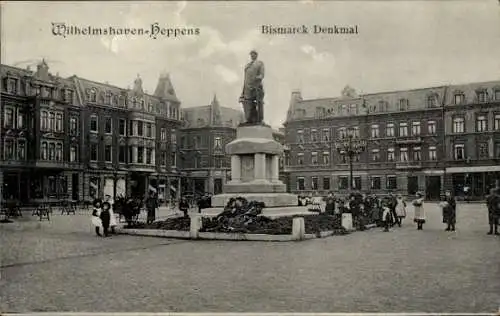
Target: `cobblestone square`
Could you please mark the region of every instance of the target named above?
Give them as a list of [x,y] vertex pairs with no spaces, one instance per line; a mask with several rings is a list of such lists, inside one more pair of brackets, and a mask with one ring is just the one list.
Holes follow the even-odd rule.
[[411,212],[402,227],[385,233],[378,229],[310,241],[281,243],[257,242],[194,241],[126,236],[114,236],[108,239],[98,238],[92,234],[89,215],[81,213],[76,215],[55,215],[50,222],[25,221],[15,224],[4,224],[0,227],[2,268],[0,310],[13,312],[40,311],[111,312],[249,312],[253,311],[272,312],[495,312],[500,304],[500,237],[487,235],[486,208],[479,204],[459,204],[457,232],[445,232],[437,206],[428,204],[428,222],[423,231],[417,231],[411,220]]

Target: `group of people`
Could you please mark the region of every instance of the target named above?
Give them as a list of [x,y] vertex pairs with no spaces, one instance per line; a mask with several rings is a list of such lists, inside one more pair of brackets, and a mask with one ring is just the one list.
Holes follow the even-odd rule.
[[[100,199],[95,199],[93,202],[92,223],[95,227],[95,232],[97,236],[102,237],[109,237],[110,233],[114,233],[114,230],[117,225],[116,219],[111,203],[110,204],[111,198],[107,195],[104,202]],[[100,232],[102,228],[102,233]]]

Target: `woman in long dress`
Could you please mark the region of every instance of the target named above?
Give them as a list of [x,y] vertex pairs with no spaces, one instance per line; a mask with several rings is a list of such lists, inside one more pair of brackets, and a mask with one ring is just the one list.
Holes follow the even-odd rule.
[[401,195],[399,195],[398,194],[396,202],[397,200],[395,211],[397,218],[396,217],[396,222],[400,228],[402,224],[402,220],[406,217],[406,203]]
[[101,237],[102,236],[100,232],[100,230],[102,226],[102,221],[100,217],[101,213],[101,208],[102,204],[100,199],[95,199],[93,203],[92,219],[92,223],[95,228],[95,232],[97,236]]
[[414,222],[417,223],[417,230],[423,230],[423,225],[426,221],[426,216],[424,207],[424,203],[423,194],[419,192],[416,193],[416,198],[412,203],[414,207]]

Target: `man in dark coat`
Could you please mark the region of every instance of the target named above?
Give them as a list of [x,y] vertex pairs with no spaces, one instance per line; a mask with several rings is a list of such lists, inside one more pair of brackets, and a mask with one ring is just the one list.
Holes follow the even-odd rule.
[[150,192],[145,202],[147,211],[147,222],[148,224],[153,223],[156,219],[156,209],[158,208],[158,204],[157,199],[154,193],[155,192]]
[[500,188],[491,189],[490,194],[487,198],[488,216],[489,223],[490,229],[487,235],[493,235],[491,234],[499,235],[498,228],[499,221],[500,215]]
[[451,191],[446,191],[445,194],[445,201],[446,203],[444,208],[443,209],[443,219],[444,221],[447,225],[446,231],[455,231],[456,215],[456,202],[455,198],[451,195]]
[[325,199],[325,213],[328,215],[334,215],[335,213],[335,198],[333,194],[333,192],[329,192],[327,197]]

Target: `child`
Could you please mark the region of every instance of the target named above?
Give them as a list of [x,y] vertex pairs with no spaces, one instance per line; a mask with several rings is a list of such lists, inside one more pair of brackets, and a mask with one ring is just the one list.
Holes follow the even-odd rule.
[[406,217],[406,203],[401,195],[398,195],[396,202],[397,200],[395,211],[397,217],[396,220],[396,222],[400,228],[402,224],[402,220]]
[[102,223],[104,233],[104,237],[108,237],[109,236],[110,218],[110,210],[111,206],[110,203],[106,202],[105,201],[102,205],[102,210],[100,214],[100,218]]
[[382,215],[382,220],[384,228],[384,232],[389,232],[389,227],[390,227],[392,222],[393,222],[391,209],[388,207],[387,203],[383,203],[385,204],[382,207],[383,212]]
[[97,236],[101,237],[102,236],[100,232],[100,227],[102,227],[102,222],[100,217],[101,213],[101,203],[100,199],[95,199],[93,203],[92,222],[92,223],[95,227],[95,231]]
[[425,211],[424,207],[423,198],[423,194],[419,192],[416,193],[416,198],[412,203],[414,207],[415,211],[414,210],[415,213],[414,222],[417,223],[417,230],[423,230],[423,225],[426,221]]

